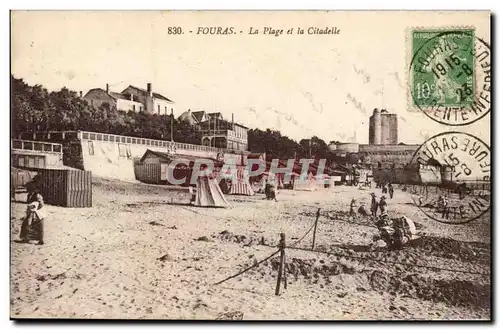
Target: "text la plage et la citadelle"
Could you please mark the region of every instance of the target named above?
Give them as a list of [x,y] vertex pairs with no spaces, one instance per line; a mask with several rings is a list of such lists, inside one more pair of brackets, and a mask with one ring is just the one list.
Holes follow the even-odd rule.
[[180,26],[167,28],[168,34],[179,35],[185,34],[202,35],[236,35],[240,34],[253,35],[262,35],[278,37],[284,35],[339,35],[341,30],[336,26],[329,26],[320,27],[316,26],[300,27],[278,28],[270,26],[255,27],[253,26],[242,30],[232,26],[200,26],[193,29],[187,29]]

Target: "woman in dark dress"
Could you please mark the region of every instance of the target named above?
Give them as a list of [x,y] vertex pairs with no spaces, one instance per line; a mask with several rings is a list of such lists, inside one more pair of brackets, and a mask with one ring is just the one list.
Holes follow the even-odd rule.
[[20,239],[24,242],[28,242],[30,229],[38,229],[39,246],[44,244],[44,228],[43,217],[39,211],[44,207],[44,201],[42,195],[38,191],[37,186],[31,183],[27,185],[28,194],[27,201],[28,205],[26,215],[23,221],[21,228]]

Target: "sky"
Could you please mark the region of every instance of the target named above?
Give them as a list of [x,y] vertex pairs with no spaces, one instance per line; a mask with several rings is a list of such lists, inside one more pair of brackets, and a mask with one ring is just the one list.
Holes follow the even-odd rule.
[[[161,11],[43,12],[12,12],[11,27],[11,72],[17,78],[23,78],[27,84],[40,84],[53,91],[65,87],[85,94],[89,89],[109,85],[111,90],[119,92],[129,85],[146,88],[148,82],[152,82],[153,90],[173,100],[176,117],[186,110],[220,111],[229,120],[234,113],[235,121],[252,128],[275,129],[296,140],[316,135],[328,142],[333,141],[368,143],[368,122],[374,108],[383,108],[399,116],[399,142],[420,144],[427,138],[438,133],[457,129],[434,122],[419,111],[408,111],[408,65],[411,55],[408,33],[415,27],[443,28],[453,26],[474,26],[477,35],[489,40],[490,22],[488,12],[292,12],[173,12]],[[477,122],[459,129],[473,134],[490,143],[488,115]],[[339,35],[300,35],[296,33],[298,27],[338,27]],[[196,33],[200,27],[233,27],[236,35],[200,35]],[[284,35],[262,34],[265,27],[283,31]],[[169,27],[182,27],[184,35],[169,34]],[[248,34],[250,27],[261,32],[256,35]],[[286,31],[292,28],[295,34],[287,35]]]

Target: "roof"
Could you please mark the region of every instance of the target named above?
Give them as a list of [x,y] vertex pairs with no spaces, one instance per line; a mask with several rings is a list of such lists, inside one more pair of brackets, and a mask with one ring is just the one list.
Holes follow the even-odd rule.
[[[173,101],[162,95],[158,93],[153,92],[153,97],[156,98],[164,100],[169,102],[174,103]],[[131,85],[130,85],[126,88],[132,88],[137,90],[138,91],[143,94],[147,94],[148,93],[147,90]]]
[[251,153],[247,155],[247,159],[259,159],[264,157],[265,155],[265,153]]
[[[99,91],[108,95],[115,100],[120,99],[131,101],[130,98],[125,95],[121,93],[113,92],[106,92],[104,89],[100,88],[92,88],[94,89],[90,89],[85,96],[87,96],[90,92],[95,91]],[[139,102],[136,100],[132,100],[136,102]]]
[[218,117],[223,118],[222,114],[219,112],[215,112],[211,113],[207,113],[207,116],[212,117]]
[[196,122],[201,122],[201,120],[203,116],[205,113],[205,111],[194,111],[193,113],[192,111],[192,116],[198,121]]
[[114,92],[109,92],[108,94],[114,98],[117,99],[131,100],[128,98],[124,95],[120,93]]
[[234,125],[247,129],[249,129],[249,128],[241,124],[235,122]]
[[195,124],[199,121],[193,116],[193,113],[189,110],[184,112],[177,118],[182,121],[182,120],[186,120],[190,122],[190,124]]
[[94,91],[99,91],[103,93],[107,94],[112,97],[115,98],[104,90],[105,89],[99,88],[92,88],[94,89],[90,89],[85,95],[84,98],[88,96],[87,95]]
[[147,149],[143,156],[142,156],[140,161],[143,162],[147,157],[150,154],[154,155],[160,158],[170,162],[173,158],[171,154],[160,152],[155,151],[148,149]]
[[[220,119],[216,121],[220,124],[218,125],[224,124],[228,127],[230,127],[233,123],[229,121],[222,119]],[[249,129],[249,128],[241,124],[234,122],[234,125],[237,126],[241,127],[245,129]],[[210,119],[197,123],[200,124],[206,123],[210,122]],[[209,124],[211,124],[214,122],[212,121],[213,122]]]

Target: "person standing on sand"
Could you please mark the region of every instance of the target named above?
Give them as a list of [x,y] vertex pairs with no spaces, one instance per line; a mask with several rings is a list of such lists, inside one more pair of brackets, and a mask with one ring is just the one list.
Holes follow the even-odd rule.
[[375,217],[377,212],[378,207],[378,203],[376,199],[376,197],[374,193],[371,193],[372,198],[371,201],[371,205],[370,210],[373,216]]
[[34,219],[38,225],[39,235],[39,241],[38,245],[44,245],[44,220],[43,211],[39,212],[44,208],[44,202],[43,197],[38,191],[37,187],[32,183],[27,185],[28,194],[27,199],[28,205],[26,215],[23,221],[21,228],[20,237],[21,241],[25,242],[29,242],[29,231],[31,226],[35,224]]
[[350,207],[349,216],[354,216],[356,215],[355,208],[356,200],[354,198],[351,200]]
[[387,205],[386,198],[385,196],[381,196],[379,204],[380,211],[382,214],[387,212]]
[[447,196],[443,196],[443,216],[442,214],[443,219],[448,219],[449,215],[448,199]]
[[394,188],[392,184],[390,182],[388,186],[388,191],[391,199],[393,198],[394,192]]

